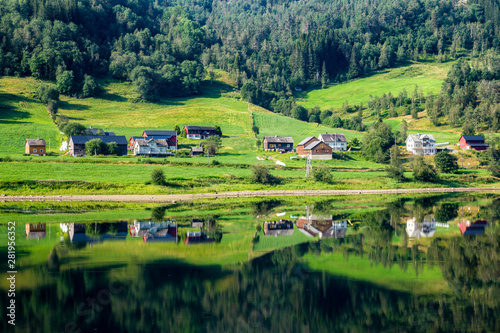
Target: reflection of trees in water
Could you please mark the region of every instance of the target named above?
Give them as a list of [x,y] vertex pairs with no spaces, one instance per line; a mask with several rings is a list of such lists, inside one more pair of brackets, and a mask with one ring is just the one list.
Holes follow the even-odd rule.
[[273,208],[280,206],[282,203],[280,200],[276,199],[271,199],[269,200],[265,200],[251,203],[252,214],[256,217],[259,216],[265,216],[269,215]]
[[[119,284],[111,284],[113,272],[121,270],[110,267],[97,270],[66,270],[52,277],[46,268],[38,268],[36,274],[46,283],[32,291],[18,290],[18,321],[24,329],[47,331],[64,331],[67,321],[74,321],[84,332],[97,327],[102,330],[137,332],[185,331],[198,332],[219,332],[226,331],[261,332],[302,331],[318,332],[329,331],[380,331],[390,329],[396,331],[482,330],[494,332],[500,323],[498,317],[498,259],[487,261],[483,259],[500,257],[498,233],[497,234],[478,241],[458,239],[451,243],[448,251],[444,248],[442,255],[453,258],[442,263],[446,279],[454,286],[455,296],[413,296],[407,293],[392,291],[371,284],[332,277],[326,273],[310,271],[298,261],[306,252],[317,251],[307,244],[281,250],[244,264],[237,271],[223,270],[219,267],[198,267],[171,261],[163,261],[141,266],[132,265],[125,268]],[[87,301],[110,289],[110,285],[120,291],[109,293],[110,304],[96,302],[93,314]],[[346,245],[355,248],[362,240],[357,236],[352,239],[331,239],[325,242],[338,249]],[[478,258],[472,259],[477,251],[485,251]],[[2,296],[1,306],[6,306],[7,299]],[[4,320],[0,326],[5,330],[7,324]]]

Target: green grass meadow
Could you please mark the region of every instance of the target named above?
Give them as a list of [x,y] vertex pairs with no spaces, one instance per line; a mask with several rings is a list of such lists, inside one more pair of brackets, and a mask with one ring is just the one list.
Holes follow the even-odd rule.
[[428,93],[439,93],[442,83],[448,72],[453,62],[447,62],[445,63],[415,63],[411,65],[383,70],[364,78],[356,79],[346,83],[332,85],[325,89],[318,89],[296,94],[300,104],[307,108],[311,108],[317,105],[322,108],[340,108],[347,99],[349,105],[358,105],[362,102],[366,106],[369,100],[370,95],[380,97],[383,93],[387,94],[391,92],[393,96],[397,96],[405,88],[408,94],[412,93],[416,84],[423,90],[424,96]]

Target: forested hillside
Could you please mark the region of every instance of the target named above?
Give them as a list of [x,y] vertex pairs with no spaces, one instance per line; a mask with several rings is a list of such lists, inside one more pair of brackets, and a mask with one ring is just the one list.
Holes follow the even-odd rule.
[[324,86],[329,82],[340,82],[367,74],[376,70],[431,56],[438,62],[457,57],[465,51],[475,57],[499,46],[500,26],[497,0],[453,1],[421,0],[311,0],[305,1],[283,0],[244,0],[234,1],[202,0],[15,0],[1,0],[0,4],[1,26],[0,66],[2,74],[34,77],[63,82],[65,94],[81,95],[84,82],[92,77],[110,75],[116,78],[133,81],[141,96],[147,99],[166,96],[188,96],[200,93],[200,80],[214,68],[221,68],[232,74],[246,99],[269,109],[289,115],[295,105],[290,96],[295,89]]

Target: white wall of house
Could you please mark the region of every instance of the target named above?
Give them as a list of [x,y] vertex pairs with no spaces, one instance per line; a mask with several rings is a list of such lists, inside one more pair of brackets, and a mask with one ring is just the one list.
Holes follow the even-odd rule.
[[136,141],[134,148],[134,155],[167,155],[167,147],[165,146],[158,146],[156,142],[152,141],[148,143],[148,146],[140,146]]
[[321,141],[325,143],[331,147],[334,151],[346,151],[347,149],[347,142],[343,141],[336,141],[338,142],[332,141],[325,141],[321,134],[320,134],[318,138]]

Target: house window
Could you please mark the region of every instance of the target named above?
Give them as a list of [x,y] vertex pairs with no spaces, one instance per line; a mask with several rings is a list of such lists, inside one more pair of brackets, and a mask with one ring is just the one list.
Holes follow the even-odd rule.
[[32,150],[36,153],[37,151],[37,149]]
[[40,152],[43,153],[43,149],[40,149]]

